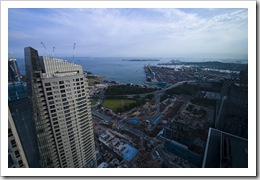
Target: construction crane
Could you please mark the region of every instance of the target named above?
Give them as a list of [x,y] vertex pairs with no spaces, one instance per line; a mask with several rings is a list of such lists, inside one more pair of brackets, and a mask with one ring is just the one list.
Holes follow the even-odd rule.
[[47,49],[43,42],[41,42],[41,43],[44,48],[46,52],[46,56],[48,54]]
[[74,59],[75,47],[76,43],[74,43],[73,48],[73,62],[74,64]]
[[53,47],[53,49],[51,57],[53,58],[54,57],[54,53],[55,47]]

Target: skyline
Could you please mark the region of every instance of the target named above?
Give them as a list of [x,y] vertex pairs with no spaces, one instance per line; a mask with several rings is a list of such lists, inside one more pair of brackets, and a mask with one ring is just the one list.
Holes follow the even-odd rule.
[[[63,42],[57,42],[54,38],[45,42],[46,37],[39,38],[31,42],[31,39],[25,42],[25,45],[18,46],[15,50],[16,44],[24,43],[24,42],[13,39],[12,49],[10,46],[10,25],[8,30],[8,23],[11,17],[8,13],[9,9],[15,7],[24,8],[31,7],[35,8],[39,7],[56,8],[64,7],[68,8],[83,7],[96,7],[103,6],[101,7],[113,6],[117,7],[121,6],[128,7],[128,5],[133,3],[123,2],[94,2],[94,6],[90,3],[86,5],[82,2],[55,3],[57,4],[41,2],[24,2],[20,1],[15,3],[5,2],[1,2],[2,18],[3,22],[1,31],[2,33],[2,73],[1,77],[7,77],[7,64],[7,55],[10,55],[18,60],[24,57],[23,52],[24,47],[30,46],[39,50],[39,55],[43,56],[47,55],[43,47],[40,43],[42,40],[45,44],[50,52],[53,46],[56,46],[54,57],[72,57],[73,43],[77,43],[76,45],[75,58],[84,56],[91,57],[88,49],[84,48],[87,53],[83,55],[79,54],[79,51],[82,45],[78,41],[71,38],[72,40],[64,38]],[[248,102],[249,119],[255,119],[255,90],[256,82],[255,84],[256,63],[255,59],[256,54],[255,37],[256,33],[255,28],[255,14],[256,16],[255,2],[225,2],[221,1],[217,2],[201,2],[201,4],[197,2],[184,2],[180,5],[173,2],[166,3],[168,7],[199,7],[218,7],[216,8],[229,7],[231,11],[233,7],[240,8],[248,8],[247,12],[248,14],[246,25],[247,26],[242,28],[248,32],[247,36],[248,49],[248,56],[246,54],[246,59],[248,58],[248,69],[250,73],[248,73],[249,79],[248,90],[250,91]],[[251,120],[248,124],[250,130],[249,134],[250,138],[248,152],[250,165],[248,169],[241,169],[238,171],[235,169],[231,169],[227,172],[220,168],[217,173],[207,171],[200,169],[175,169],[178,171],[164,169],[160,169],[160,171],[151,171],[148,169],[135,170],[129,169],[120,169],[120,172],[116,169],[110,169],[109,171],[103,170],[101,174],[111,175],[114,173],[121,175],[143,174],[148,173],[151,175],[163,174],[170,175],[190,175],[207,174],[211,176],[214,175],[218,176],[221,175],[234,175],[238,176],[251,175],[255,172],[255,128],[255,122]],[[54,175],[60,173],[65,176],[71,175],[71,171],[60,169],[51,169],[47,171],[36,169],[32,172],[29,170],[20,172],[18,173],[15,169],[15,175],[28,175],[28,173],[34,175],[45,176],[46,173]],[[7,78],[1,78],[3,85],[2,92],[3,104],[1,109],[5,112],[7,112],[7,108],[3,105],[7,102],[8,91],[5,85],[7,82]],[[151,3],[153,7],[162,7],[165,2],[149,2],[139,5],[139,2],[135,1],[133,6],[151,7]],[[2,121],[3,135],[6,135],[1,139],[3,148],[7,148],[7,128],[7,121]],[[90,172],[78,170],[76,174],[82,176],[91,175],[97,175],[101,170],[99,169],[94,169]],[[13,169],[12,171],[4,166],[8,160],[4,153],[2,157],[4,164],[2,170],[6,175],[13,175]],[[6,120],[7,116],[6,113],[2,113],[2,118]],[[68,51],[67,55],[62,55],[61,52],[63,50]],[[190,12],[196,12],[197,8],[193,9],[190,9]],[[61,45],[66,41],[66,46],[64,45],[62,50]],[[103,54],[100,52],[97,57]],[[207,18],[213,17],[213,13],[212,15]],[[14,53],[8,54],[9,51]],[[9,48],[8,45],[8,38],[9,40]],[[41,27],[47,27],[42,25],[41,25]],[[46,33],[48,31],[42,31]]]
[[[8,10],[8,31],[9,57],[23,57],[23,47],[30,46],[39,49],[39,54],[50,56],[55,46],[54,56],[61,57],[72,57],[73,53],[73,44],[76,43],[75,53],[75,57],[148,57],[201,56],[230,57],[243,58],[247,57],[248,51],[248,9],[218,8],[197,8],[167,9],[151,8],[147,9],[143,8],[117,9],[64,9],[58,8],[32,9],[20,9],[14,8]],[[46,52],[40,42],[42,42],[47,46]]]

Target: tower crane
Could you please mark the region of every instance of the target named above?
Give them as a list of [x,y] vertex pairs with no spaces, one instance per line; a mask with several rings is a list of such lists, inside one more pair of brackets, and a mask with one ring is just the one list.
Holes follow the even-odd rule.
[[74,43],[73,48],[73,62],[74,64],[74,59],[75,47],[76,43]]
[[44,48],[46,52],[46,56],[48,54],[47,49],[44,43],[42,41],[41,43]]
[[55,46],[53,47],[52,56],[51,56],[53,59],[54,55]]

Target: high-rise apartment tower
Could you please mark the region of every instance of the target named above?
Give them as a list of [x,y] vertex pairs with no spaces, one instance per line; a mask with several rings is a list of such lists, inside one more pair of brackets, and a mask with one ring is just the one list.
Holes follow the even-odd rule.
[[90,105],[89,98],[88,84],[83,72],[82,66],[70,63],[64,60],[46,57],[39,57],[37,50],[27,46],[24,50],[25,54],[26,79],[28,90],[28,97],[32,104],[33,118],[35,122],[37,138],[41,162],[42,167],[80,168],[87,167],[96,167],[96,162],[94,138]]

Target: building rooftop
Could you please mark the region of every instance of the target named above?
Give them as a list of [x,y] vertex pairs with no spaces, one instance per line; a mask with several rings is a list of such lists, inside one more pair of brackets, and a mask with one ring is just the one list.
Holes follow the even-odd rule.
[[97,168],[107,168],[108,166],[108,164],[104,162],[103,161],[100,165],[99,164]]
[[102,133],[99,138],[100,141],[115,152],[124,158],[125,160],[130,161],[134,158],[138,151],[138,150],[134,148],[128,144],[122,141],[109,131],[107,129],[106,132]]

